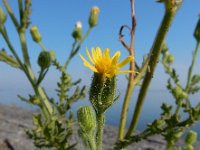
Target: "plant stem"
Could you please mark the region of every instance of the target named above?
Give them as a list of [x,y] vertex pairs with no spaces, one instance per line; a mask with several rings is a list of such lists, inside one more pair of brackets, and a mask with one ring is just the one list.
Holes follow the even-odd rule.
[[90,33],[92,28],[89,28],[85,34],[76,47],[75,49],[75,44],[78,42],[74,42],[72,45],[72,48],[70,54],[70,55],[66,61],[64,67],[65,68],[67,68],[68,65],[71,60],[79,50],[82,43],[83,43]]
[[167,141],[167,145],[166,150],[172,150],[173,146],[172,143],[168,142]]
[[103,132],[104,126],[105,114],[103,113],[96,113],[97,121],[97,129],[96,138],[96,142],[97,150],[102,150],[102,144]]
[[141,112],[144,101],[152,78],[153,78],[153,74],[157,65],[157,64],[163,43],[173,19],[176,12],[176,11],[171,10],[173,11],[165,11],[165,14],[163,20],[159,29],[153,45],[151,51],[150,55],[151,54],[149,63],[150,71],[147,71],[141,88],[140,91],[137,101],[137,104],[136,104],[134,113],[130,126],[126,135],[126,138],[130,136],[132,132],[136,129]]
[[19,31],[19,35],[21,44],[22,50],[24,61],[27,66],[31,66],[28,53],[26,41],[25,34],[24,32]]
[[93,135],[89,137],[88,142],[90,146],[91,150],[96,150],[96,145],[95,140]]
[[135,13],[134,0],[131,0],[131,13],[132,21],[131,38],[131,42],[129,50],[128,48],[129,54],[129,55],[133,57],[134,58],[130,63],[130,70],[133,71],[133,72],[129,74],[129,76],[127,88],[122,109],[120,121],[120,125],[118,135],[118,140],[122,140],[124,137],[124,130],[126,125],[127,115],[128,109],[132,94],[134,87],[134,82],[133,84],[134,76],[135,65],[134,50],[135,32],[136,22]]
[[12,21],[15,26],[16,30],[18,30],[19,26],[19,24],[15,16],[12,11],[10,6],[9,5],[7,0],[3,0],[4,5]]
[[42,103],[44,103],[44,105],[48,111],[49,114],[52,114],[53,112],[53,110],[50,103],[43,90],[40,86],[37,87],[35,83],[35,78],[34,74],[32,70],[29,66],[24,65],[17,54],[10,41],[5,28],[4,27],[0,27],[0,31],[4,39],[10,50],[20,65],[21,68],[27,77],[33,88],[35,92],[40,98]]
[[190,86],[192,74],[194,66],[198,52],[200,46],[200,42],[197,42],[195,50],[193,54],[193,57],[192,62],[189,68],[188,77],[186,86],[185,91],[188,92]]

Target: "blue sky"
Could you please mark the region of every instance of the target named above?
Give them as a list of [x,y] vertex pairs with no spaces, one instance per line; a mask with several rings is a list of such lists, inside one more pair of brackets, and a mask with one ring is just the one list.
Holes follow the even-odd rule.
[[[44,44],[49,50],[52,49],[56,51],[56,56],[62,63],[68,56],[73,39],[71,35],[74,25],[77,21],[81,21],[83,25],[83,33],[88,29],[88,18],[90,10],[93,6],[98,6],[100,9],[99,22],[98,26],[94,28],[88,38],[81,47],[80,53],[85,56],[85,49],[98,46],[105,48],[110,48],[113,55],[116,50],[121,50],[122,55],[121,59],[125,58],[128,54],[118,40],[118,34],[120,26],[124,24],[131,25],[130,10],[130,0],[66,0],[33,0],[31,20],[32,21],[31,25],[37,25],[42,35]],[[175,60],[174,65],[178,73],[183,84],[184,84],[187,77],[187,70],[190,64],[192,52],[196,44],[193,35],[194,28],[198,19],[198,15],[200,12],[200,0],[184,0],[183,5],[176,16],[166,40],[171,53],[175,55]],[[164,12],[164,6],[155,2],[154,0],[136,0],[136,16],[137,20],[135,48],[136,58],[140,65],[144,54],[148,53],[151,47],[158,28],[162,19]],[[31,92],[31,88],[26,78],[23,73],[0,62],[0,98],[0,102],[7,101],[7,103],[13,103],[18,102],[16,95],[19,94],[24,96]],[[158,65],[150,88],[152,92],[148,93],[147,97],[148,101],[144,106],[144,112],[142,113],[142,117],[147,119],[140,121],[146,123],[151,121],[154,117],[159,115],[159,107],[163,101],[169,100],[168,102],[173,104],[172,97],[171,95],[165,92],[168,77],[164,72],[162,65]],[[89,69],[84,67],[80,59],[77,55],[71,63],[68,70],[72,75],[74,80],[80,78],[84,79],[82,84],[86,84],[89,89],[92,73]],[[55,96],[54,90],[60,74],[55,69],[51,68],[46,78],[42,83],[50,96]],[[31,61],[35,74],[40,70],[36,62],[41,49],[37,44],[32,41],[28,31],[27,34],[27,39]],[[20,47],[17,35],[13,26],[9,18],[8,17],[6,24],[10,39],[18,53],[21,55]],[[116,105],[108,112],[109,118],[114,119],[114,121],[110,124],[118,124],[122,101],[118,101]],[[118,90],[121,95],[120,100],[123,98],[126,85],[126,78],[121,74],[118,78]],[[8,0],[14,12],[18,12],[17,7],[17,0]],[[0,38],[0,48],[4,48],[8,49],[1,37]],[[133,109],[135,100],[130,105],[129,120]],[[194,71],[200,75],[200,69],[195,67]],[[128,43],[129,37],[128,32],[125,37]],[[198,55],[197,65],[200,63],[200,56]],[[85,104],[89,102],[81,101],[81,104]],[[154,109],[148,109],[153,104]],[[144,127],[144,123],[139,125],[142,127],[140,129]],[[138,97],[134,95],[133,99],[134,100]],[[164,90],[164,92],[158,92],[158,90]],[[0,5],[3,6],[2,0],[1,0]],[[199,99],[199,95],[195,99]],[[20,102],[20,106],[24,104]],[[118,115],[118,119],[114,118]],[[138,93],[137,90],[134,94]]]
[[[37,25],[42,35],[44,45],[49,49],[55,50],[57,58],[62,62],[67,58],[72,41],[71,33],[76,22],[77,21],[81,21],[83,25],[83,33],[88,29],[88,18],[91,7],[96,6],[100,7],[99,23],[97,27],[93,29],[90,35],[81,48],[80,53],[84,55],[86,47],[89,48],[99,46],[103,48],[110,48],[113,54],[116,50],[120,50],[122,54],[121,60],[129,54],[118,41],[118,32],[121,25],[125,24],[130,25],[131,21],[130,16],[130,0],[111,0],[107,1],[99,0],[50,0],[33,0],[31,20],[32,20],[32,25]],[[166,40],[169,46],[171,53],[175,55],[175,66],[183,81],[186,79],[186,72],[191,60],[191,55],[195,45],[195,41],[193,37],[194,26],[195,26],[198,18],[197,16],[200,11],[200,0],[185,0],[173,23],[167,38]],[[135,52],[136,54],[136,59],[140,64],[144,54],[147,54],[151,46],[164,13],[164,5],[157,3],[153,0],[136,0],[136,14],[137,20]],[[0,89],[30,88],[29,84],[22,73],[0,62]],[[74,58],[69,69],[75,79],[82,77],[87,85],[91,81],[88,77],[93,76],[89,69],[83,67],[82,63],[78,55]],[[40,47],[32,41],[28,31],[27,34],[27,40],[32,64],[36,74],[39,69],[36,63],[37,57],[40,51]],[[167,77],[164,73],[162,66],[159,65],[156,72],[151,89],[165,89]],[[6,25],[9,32],[10,38],[18,52],[21,53],[17,35],[14,28],[11,23],[10,19],[8,18]],[[53,69],[51,69],[47,78],[43,83],[47,88],[54,89],[58,78],[58,73]],[[11,6],[14,12],[18,12],[17,7],[17,1],[13,1],[9,0]],[[119,76],[119,85],[125,80],[124,76]],[[3,47],[7,48],[1,37],[0,42],[1,48]],[[200,71],[195,67],[195,72],[200,73]],[[128,43],[129,36],[127,32],[126,37]],[[125,84],[122,84],[121,88],[125,88]],[[198,55],[198,59],[197,63],[200,63]],[[2,0],[0,3],[2,7]]]

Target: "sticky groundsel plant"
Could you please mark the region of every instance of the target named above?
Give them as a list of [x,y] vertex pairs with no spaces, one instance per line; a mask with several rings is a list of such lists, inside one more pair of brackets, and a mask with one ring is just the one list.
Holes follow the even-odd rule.
[[[86,149],[97,150],[102,150],[102,145],[103,131],[105,120],[105,113],[113,104],[118,99],[119,95],[116,95],[116,75],[124,73],[129,73],[127,88],[122,109],[118,137],[115,144],[111,149],[122,149],[131,144],[147,138],[152,135],[159,134],[163,136],[167,143],[166,149],[170,150],[174,148],[178,149],[189,150],[194,149],[193,145],[196,141],[197,135],[194,131],[190,131],[185,139],[186,145],[177,147],[174,146],[178,139],[192,126],[200,120],[200,103],[194,106],[190,101],[190,95],[199,91],[200,76],[193,73],[193,69],[198,53],[200,42],[200,19],[198,22],[194,34],[197,43],[188,72],[187,82],[185,88],[179,81],[179,77],[172,65],[174,60],[174,56],[170,54],[166,43],[164,42],[171,24],[175,15],[182,3],[182,0],[161,0],[157,1],[165,6],[165,13],[153,44],[147,56],[140,67],[135,59],[134,45],[136,22],[134,0],[131,0],[131,15],[132,23],[131,27],[124,25],[120,28],[119,39],[122,44],[129,52],[129,56],[119,63],[120,51],[117,51],[111,58],[110,51],[107,47],[103,52],[100,47],[92,48],[91,54],[88,49],[86,51],[89,61],[83,55],[80,55],[84,65],[94,72],[89,94],[89,99],[92,106],[82,106],[77,112],[77,119],[79,126],[79,134],[82,139]],[[73,133],[73,126],[77,122],[71,111],[71,105],[80,99],[85,97],[85,87],[78,87],[81,80],[73,81],[67,69],[70,62],[79,51],[82,44],[88,36],[90,32],[98,23],[98,16],[100,11],[98,7],[94,7],[91,9],[88,21],[89,26],[88,30],[84,35],[82,32],[82,26],[80,22],[77,22],[72,33],[74,40],[70,53],[64,64],[61,64],[57,59],[54,50],[46,49],[42,41],[42,37],[37,27],[32,25],[30,20],[31,8],[31,0],[18,0],[19,18],[15,15],[7,0],[3,0],[5,8],[17,32],[21,46],[22,59],[11,42],[5,24],[7,16],[3,9],[0,6],[0,33],[2,37],[7,45],[9,50],[2,49],[0,52],[0,61],[24,72],[34,90],[34,95],[31,95],[27,98],[20,96],[18,97],[24,101],[40,108],[40,112],[33,115],[33,121],[35,128],[27,131],[28,136],[33,139],[35,146],[42,148],[55,148],[59,150],[67,150],[76,149],[76,143],[70,143],[69,139]],[[161,63],[163,64],[165,71],[169,76],[167,88],[173,96],[175,100],[175,106],[170,105],[163,103],[161,107],[162,111],[159,118],[155,119],[152,123],[149,123],[146,129],[140,133],[136,133],[137,125],[145,98],[160,56],[162,55]],[[42,86],[42,82],[48,72],[50,67],[55,67],[60,73],[60,80],[57,85],[58,102],[49,97]],[[36,61],[40,67],[39,74],[34,74],[29,58],[29,53],[26,40],[27,29],[29,30],[33,41],[41,47],[41,51]],[[139,85],[140,89],[131,123],[125,134],[125,129],[127,117],[127,113],[133,90]],[[129,45],[123,40],[123,33],[124,29],[130,30],[131,36],[131,41]],[[130,68],[127,70],[121,70],[122,67],[130,62]],[[75,86],[75,91],[71,96],[68,92]],[[183,118],[181,111],[188,115]]]

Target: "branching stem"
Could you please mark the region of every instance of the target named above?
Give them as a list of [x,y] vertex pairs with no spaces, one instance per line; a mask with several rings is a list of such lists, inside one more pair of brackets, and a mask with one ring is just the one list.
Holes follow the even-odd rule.
[[160,27],[158,31],[158,33],[155,39],[155,41],[152,47],[151,52],[149,64],[150,71],[147,71],[141,88],[140,91],[137,101],[137,104],[136,104],[134,113],[130,126],[126,135],[125,138],[128,138],[136,128],[138,123],[141,112],[146,95],[151,81],[153,77],[153,74],[157,65],[157,64],[163,43],[168,31],[173,19],[176,12],[174,9],[170,9],[172,10],[166,10],[165,13],[163,20]]

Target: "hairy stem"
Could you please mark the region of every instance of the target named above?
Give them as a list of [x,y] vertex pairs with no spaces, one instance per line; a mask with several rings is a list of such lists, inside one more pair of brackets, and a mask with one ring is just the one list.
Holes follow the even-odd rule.
[[103,132],[104,126],[105,114],[103,113],[98,113],[96,114],[97,120],[97,129],[96,138],[96,142],[97,150],[102,150],[102,146]]

